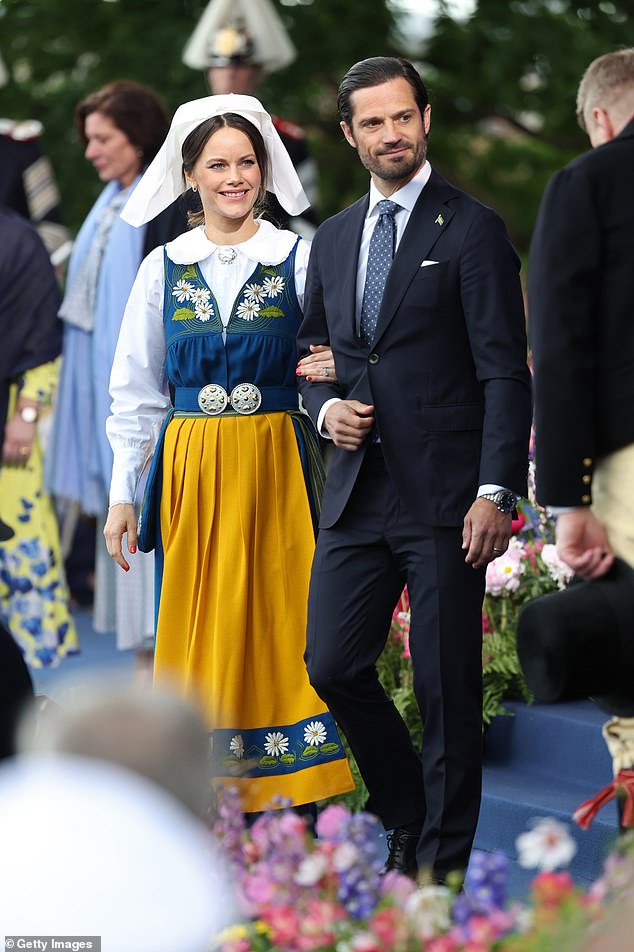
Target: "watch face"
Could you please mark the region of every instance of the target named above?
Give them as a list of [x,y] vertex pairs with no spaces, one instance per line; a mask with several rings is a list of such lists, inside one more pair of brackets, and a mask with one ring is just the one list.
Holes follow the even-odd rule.
[[499,499],[498,504],[501,510],[505,512],[512,512],[516,505],[516,496],[511,492],[501,492],[499,495]]

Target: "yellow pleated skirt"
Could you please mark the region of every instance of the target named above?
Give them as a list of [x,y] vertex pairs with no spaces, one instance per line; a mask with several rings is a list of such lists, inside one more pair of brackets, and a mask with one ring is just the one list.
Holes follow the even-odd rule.
[[250,416],[174,417],[165,431],[160,519],[163,557],[155,657],[155,681],[168,681],[199,702],[212,732],[214,781],[238,786],[244,811],[259,811],[282,801],[296,805],[350,791],[354,785],[338,732],[330,713],[309,684],[303,660],[309,575],[315,545],[309,503],[293,420],[286,412]]

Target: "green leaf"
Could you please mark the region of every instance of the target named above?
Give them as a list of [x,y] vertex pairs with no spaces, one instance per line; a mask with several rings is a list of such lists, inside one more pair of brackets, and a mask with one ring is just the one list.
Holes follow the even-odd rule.
[[283,317],[284,315],[283,311],[277,307],[273,306],[268,306],[267,308],[261,309],[258,313],[258,317],[269,317],[273,318],[278,317]]
[[189,265],[183,273],[183,279],[198,279],[198,274],[196,269],[194,265]]
[[177,321],[181,321],[193,319],[195,318],[195,313],[192,309],[188,308],[178,308],[172,316],[172,320]]

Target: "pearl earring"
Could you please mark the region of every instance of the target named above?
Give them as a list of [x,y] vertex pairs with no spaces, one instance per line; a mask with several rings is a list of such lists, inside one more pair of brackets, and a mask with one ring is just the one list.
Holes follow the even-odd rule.
[[196,184],[191,184],[190,187],[193,192],[196,193],[198,189],[197,188]]

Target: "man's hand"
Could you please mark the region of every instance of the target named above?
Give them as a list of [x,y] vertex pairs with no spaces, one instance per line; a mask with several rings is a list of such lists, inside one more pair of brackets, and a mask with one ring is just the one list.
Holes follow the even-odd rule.
[[494,503],[490,500],[479,497],[474,502],[465,516],[463,528],[463,542],[462,547],[466,552],[465,561],[475,568],[481,568],[500,556],[506,551],[512,531],[512,514],[499,511]]
[[352,451],[357,450],[367,438],[374,425],[374,406],[365,404],[355,400],[339,400],[329,407],[325,414],[323,423],[336,446]]
[[108,553],[126,572],[130,567],[123,555],[122,548],[122,536],[127,532],[127,545],[130,553],[136,553],[137,527],[134,505],[127,503],[120,503],[110,507],[103,532],[106,542]]
[[583,579],[595,579],[605,574],[611,567],[614,561],[614,555],[604,528],[589,507],[561,514],[557,518],[556,539],[558,555]]

